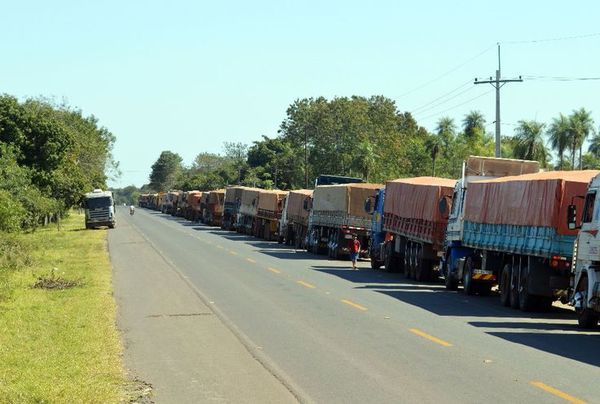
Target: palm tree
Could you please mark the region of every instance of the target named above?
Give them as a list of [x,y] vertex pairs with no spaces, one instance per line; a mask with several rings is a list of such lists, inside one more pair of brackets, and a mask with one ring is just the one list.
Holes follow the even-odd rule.
[[578,147],[579,149],[579,168],[582,169],[582,149],[583,143],[590,133],[594,132],[593,124],[594,124],[593,120],[591,116],[591,112],[587,111],[583,108],[578,109],[580,110],[575,110],[570,117],[572,136],[572,164],[574,169],[575,163],[575,154]]
[[592,138],[589,145],[588,152],[592,154],[595,158],[600,158],[600,133],[596,133]]
[[485,131],[485,125],[486,121],[483,115],[478,111],[470,111],[465,117],[462,122],[463,124],[464,134],[467,139],[473,140],[479,133],[483,134]]
[[432,176],[435,176],[436,160],[438,155],[440,151],[444,145],[444,141],[441,136],[437,135],[430,135],[425,142],[425,146],[430,155],[432,159]]
[[562,168],[563,164],[563,158],[565,150],[568,148],[571,128],[569,118],[561,113],[558,118],[554,118],[552,123],[547,132],[552,149],[557,151],[559,159],[558,168]]
[[528,121],[520,120],[515,130],[516,134],[516,146],[514,152],[516,157],[520,159],[533,160],[539,161],[544,168],[547,165],[548,151],[545,144],[543,136],[543,131],[545,124],[534,121]]
[[443,142],[444,152],[448,150],[451,144],[455,137],[456,131],[456,127],[452,118],[448,117],[443,117],[438,120],[436,130],[436,134],[440,137]]

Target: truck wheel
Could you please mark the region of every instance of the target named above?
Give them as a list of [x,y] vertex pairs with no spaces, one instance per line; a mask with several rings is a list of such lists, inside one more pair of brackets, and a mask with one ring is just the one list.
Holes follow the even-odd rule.
[[416,267],[415,265],[416,273],[416,277],[417,281],[422,282],[426,282],[430,280],[432,276],[432,262],[428,260],[423,257],[423,247],[419,244],[417,248],[416,261]]
[[512,273],[512,269],[510,264],[507,264],[503,267],[500,279],[500,301],[502,305],[507,307],[510,306],[510,281]]
[[449,268],[447,268],[445,274],[444,278],[445,276],[444,282],[445,280],[445,286],[447,290],[455,291],[458,287],[458,281],[453,274],[450,273]]
[[528,289],[528,280],[529,266],[522,268],[518,291],[519,297],[519,307],[521,311],[527,312],[532,310],[534,301],[534,297],[529,294]]
[[370,258],[371,268],[375,270],[376,270],[380,269],[381,265],[381,262],[375,259],[373,255],[372,254]]
[[465,295],[474,295],[474,283],[472,279],[473,271],[473,265],[472,258],[468,257],[464,265],[465,265],[463,272],[463,291]]
[[[599,314],[588,308],[584,308],[578,312],[578,323],[579,327],[587,329],[591,329],[596,327],[598,323],[599,318]],[[584,296],[587,296],[588,285],[588,280],[587,276],[581,278],[581,280],[578,287],[578,291],[584,293]],[[587,305],[587,297],[585,303],[583,304]]]
[[394,261],[392,248],[391,243],[388,242],[385,246],[384,265],[386,273],[387,272],[393,272],[394,270]]
[[404,259],[404,276],[408,279],[412,278],[411,277],[411,255],[410,242],[406,242],[405,244]]
[[519,309],[519,292],[518,294],[519,276],[518,265],[512,266],[511,277],[511,281],[509,289],[509,299],[510,307],[514,309]]
[[111,229],[114,229],[116,225],[115,223],[111,223],[111,225],[110,223],[108,227]]

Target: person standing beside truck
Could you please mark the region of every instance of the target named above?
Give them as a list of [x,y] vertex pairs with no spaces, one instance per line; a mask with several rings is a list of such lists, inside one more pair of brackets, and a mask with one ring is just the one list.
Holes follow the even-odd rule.
[[361,244],[359,240],[358,239],[356,234],[354,234],[351,239],[349,248],[350,252],[350,258],[352,263],[352,267],[355,271],[357,269],[357,265],[356,267],[358,257],[361,249]]

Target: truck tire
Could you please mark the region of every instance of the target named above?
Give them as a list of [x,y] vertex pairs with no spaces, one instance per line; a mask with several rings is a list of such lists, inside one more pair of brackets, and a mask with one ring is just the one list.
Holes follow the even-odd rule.
[[514,309],[519,309],[519,296],[518,292],[519,278],[519,270],[518,265],[513,265],[511,273],[511,281],[509,289],[509,299],[510,307]]
[[473,272],[473,261],[471,257],[468,257],[464,265],[465,265],[463,272],[463,293],[466,295],[473,295],[475,291],[475,287],[474,282],[472,278]]
[[411,260],[411,249],[410,247],[411,243],[407,241],[405,244],[404,259],[404,276],[408,279],[412,278],[411,277],[411,265],[412,267]]
[[[578,312],[578,324],[580,328],[588,329],[597,328],[599,318],[599,314],[588,308],[584,308]],[[583,292],[587,295],[588,284],[588,280],[587,276],[583,276],[581,280],[578,287],[578,291]],[[587,301],[584,303],[587,304]]]
[[445,278],[444,280],[446,289],[452,291],[456,291],[458,287],[458,281],[454,275],[450,273],[448,268],[447,267],[445,274]]
[[519,296],[519,306],[520,310],[526,312],[531,311],[534,305],[535,301],[535,297],[528,293],[528,288],[529,270],[529,266],[525,266],[521,271],[521,276],[519,282],[518,292]]
[[370,259],[371,267],[372,269],[377,270],[381,268],[381,262],[375,259],[373,255],[371,255]]
[[391,243],[387,242],[384,248],[385,249],[384,262],[384,267],[386,272],[394,272],[395,268],[394,267],[395,261],[393,255],[392,247]]
[[501,273],[499,285],[500,291],[500,301],[502,305],[507,307],[510,306],[510,282],[512,273],[512,269],[510,264],[506,264],[503,268]]
[[420,282],[427,282],[431,279],[432,275],[432,262],[428,260],[423,257],[424,254],[422,245],[418,244],[417,247],[415,271],[416,271],[416,280]]

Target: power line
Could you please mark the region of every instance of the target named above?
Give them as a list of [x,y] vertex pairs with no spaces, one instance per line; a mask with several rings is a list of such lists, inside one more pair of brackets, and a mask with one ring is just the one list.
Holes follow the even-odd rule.
[[456,88],[436,98],[431,101],[416,108],[411,111],[411,113],[414,113],[421,109],[422,109],[434,103],[439,100],[444,98],[449,95],[463,88],[471,83],[470,79]]
[[419,90],[435,82],[459,69],[486,53],[496,45],[491,45],[479,53],[462,63],[434,78],[400,95],[395,98],[400,99]]
[[[429,107],[422,109],[418,111],[411,111],[411,113],[416,113],[421,114],[425,112],[429,111],[447,103],[448,102],[466,93],[471,91],[475,88],[474,86],[470,86],[469,88],[458,93],[453,96],[441,101],[434,104]],[[469,83],[470,85],[470,80]]]
[[595,33],[591,33],[579,35],[559,37],[528,40],[523,40],[505,41],[500,43],[505,44],[516,44],[537,43],[547,42],[560,41],[570,40],[577,39],[583,39],[595,37],[600,37],[600,31]]
[[595,81],[600,80],[600,77],[576,77],[554,76],[545,76],[527,75],[522,76],[530,80],[534,80],[557,81]]
[[495,90],[490,90],[477,96],[467,100],[459,104],[457,104],[444,110],[438,112],[424,117],[419,118],[419,120],[424,120],[437,116],[446,112],[464,105],[469,103],[484,96],[489,94]]

